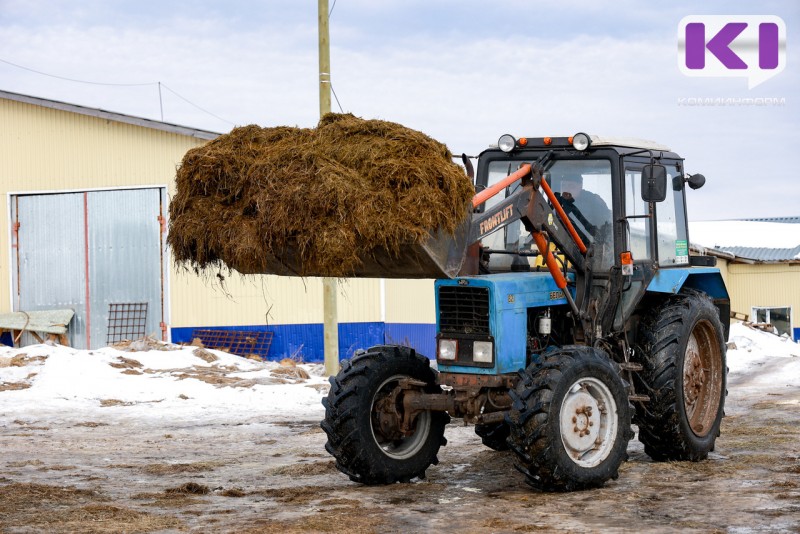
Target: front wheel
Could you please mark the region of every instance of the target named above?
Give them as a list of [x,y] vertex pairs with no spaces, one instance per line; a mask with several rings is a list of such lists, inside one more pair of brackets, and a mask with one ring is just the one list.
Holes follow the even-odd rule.
[[507,418],[510,428],[509,444],[517,456],[517,467],[526,477],[526,482],[539,489],[553,491],[569,491],[600,487],[608,480],[617,478],[619,466],[627,459],[627,444],[633,434],[630,428],[631,410],[625,386],[614,365],[601,350],[583,346],[566,346],[550,353],[542,363],[536,363],[520,373],[520,382],[511,393],[513,404]]
[[402,397],[397,395],[400,381],[409,378],[424,382],[425,393],[441,393],[441,388],[436,383],[436,376],[427,359],[416,354],[412,348],[380,345],[343,362],[340,373],[330,379],[331,387],[328,397],[322,400],[326,413],[321,426],[329,438],[324,448],[336,458],[336,467],[354,481],[366,484],[388,484],[396,482],[407,482],[416,477],[424,478],[426,469],[432,464],[438,463],[437,454],[440,447],[445,444],[444,429],[450,418],[445,412],[423,411],[415,418],[411,432],[403,432],[400,423],[402,419]]

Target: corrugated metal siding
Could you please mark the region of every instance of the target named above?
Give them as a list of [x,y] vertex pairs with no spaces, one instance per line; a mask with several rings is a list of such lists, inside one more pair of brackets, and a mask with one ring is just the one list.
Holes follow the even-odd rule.
[[[86,338],[85,305],[85,264],[83,255],[74,253],[84,249],[83,194],[18,196],[12,206],[14,218],[21,221],[18,240],[19,250],[18,254],[20,277],[14,288],[13,311],[23,310],[27,311],[58,308],[72,308],[76,313],[68,332],[72,346],[84,347]],[[36,342],[26,338],[23,344]],[[16,260],[6,265],[16,266]]]
[[153,335],[159,337],[162,318],[161,271],[162,260],[159,217],[161,210],[162,189],[133,189],[81,193],[21,195],[12,197],[13,214],[19,225],[17,244],[19,252],[13,262],[14,294],[18,297],[12,308],[19,311],[61,308],[72,308],[76,313],[69,330],[70,345],[82,348],[98,348],[106,345],[109,321],[108,312],[110,303],[148,303],[147,318],[143,331],[126,328],[122,331],[127,336]]
[[108,313],[110,303],[148,303],[147,315],[144,334],[161,339],[160,323],[162,319],[161,300],[161,258],[160,225],[158,218],[160,214],[161,193],[159,189],[113,190],[87,193],[89,279],[91,318],[91,348],[106,346],[107,339]]
[[734,263],[728,265],[728,275],[727,279],[728,289],[731,296],[731,310],[749,315],[752,307],[776,307],[791,306],[793,312],[792,327],[800,327],[800,265],[776,264],[761,264],[751,265]]

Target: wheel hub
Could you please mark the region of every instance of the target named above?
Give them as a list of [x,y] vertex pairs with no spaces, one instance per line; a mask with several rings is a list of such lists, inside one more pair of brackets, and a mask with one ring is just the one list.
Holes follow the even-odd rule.
[[400,460],[411,458],[424,446],[427,441],[431,426],[431,412],[425,411],[417,415],[413,429],[406,433],[401,428],[402,415],[398,410],[399,403],[398,398],[400,381],[409,378],[401,375],[396,375],[385,380],[377,389],[372,401],[372,410],[370,421],[372,436],[376,443],[389,458]]
[[566,451],[575,462],[584,467],[593,467],[606,458],[612,448],[617,429],[616,412],[614,401],[610,391],[607,386],[597,379],[581,379],[573,385],[565,397],[560,410],[560,425],[562,441]]
[[724,371],[721,365],[722,358],[713,327],[708,321],[701,321],[694,328],[689,336],[684,354],[683,367],[683,393],[684,407],[691,430],[698,436],[704,436],[709,432],[715,421],[722,392],[722,378]]
[[566,416],[572,415],[567,422],[567,431],[563,434],[565,443],[570,452],[574,457],[578,458],[584,453],[594,448],[599,433],[601,408],[597,401],[583,387],[579,387],[577,392],[571,393],[565,402],[563,410]]

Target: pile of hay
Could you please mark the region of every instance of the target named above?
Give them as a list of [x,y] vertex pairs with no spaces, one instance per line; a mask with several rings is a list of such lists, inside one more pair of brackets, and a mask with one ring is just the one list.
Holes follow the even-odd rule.
[[253,125],[238,128],[186,154],[177,172],[177,193],[170,205],[170,230],[168,240],[177,263],[198,271],[225,266],[245,274],[266,273],[323,276],[349,276],[365,258],[380,251],[396,257],[402,253],[404,244],[423,242],[433,230],[453,234],[465,217],[474,189],[461,167],[454,163],[446,146],[421,133],[391,122],[361,119],[349,114],[328,114],[312,129],[285,127],[264,128]]

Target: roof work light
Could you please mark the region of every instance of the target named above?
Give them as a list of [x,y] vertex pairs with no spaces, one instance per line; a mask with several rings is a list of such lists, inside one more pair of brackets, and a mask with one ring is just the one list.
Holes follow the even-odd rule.
[[584,151],[590,146],[591,142],[589,135],[581,132],[576,134],[572,138],[572,144],[575,149],[579,151]]

